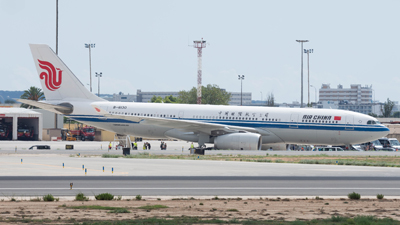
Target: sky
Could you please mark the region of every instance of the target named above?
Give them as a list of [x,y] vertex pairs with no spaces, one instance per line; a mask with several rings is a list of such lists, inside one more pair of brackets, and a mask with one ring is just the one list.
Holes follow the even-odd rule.
[[[197,50],[191,46],[194,40],[206,39],[207,45],[203,50],[203,68],[202,85],[213,84],[232,92],[240,92],[241,85],[238,75],[245,75],[243,82],[243,92],[252,92],[252,100],[265,100],[268,94],[273,93],[277,103],[301,101],[301,46],[295,40],[309,40],[303,47],[314,51],[310,56],[310,84],[319,89],[324,82],[336,88],[339,83],[348,89],[351,84],[372,85],[375,100],[384,101],[388,98],[399,102],[400,76],[400,12],[400,0],[371,1],[365,0],[308,1],[226,0],[199,1],[183,0],[149,0],[143,1],[125,0],[59,0],[59,56],[82,82],[89,88],[89,52],[84,43],[96,43],[92,53],[92,66],[93,92],[97,93],[98,82],[94,72],[102,72],[103,76],[100,81],[101,94],[125,93],[136,94],[137,89],[144,91],[174,91],[187,90],[197,86]],[[41,86],[29,48],[28,43],[47,44],[55,50],[56,40],[56,0],[0,0],[0,90],[25,90],[32,86]],[[307,102],[307,58],[304,53],[304,102]],[[315,88],[310,87],[311,102],[315,97]]]

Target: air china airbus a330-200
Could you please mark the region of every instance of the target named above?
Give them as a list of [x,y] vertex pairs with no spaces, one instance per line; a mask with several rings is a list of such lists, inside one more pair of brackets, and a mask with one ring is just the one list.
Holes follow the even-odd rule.
[[263,144],[272,143],[330,145],[345,145],[368,142],[389,134],[389,129],[370,116],[349,111],[325,109],[233,106],[217,105],[166,104],[158,103],[110,102],[100,98],[88,91],[78,79],[61,60],[48,45],[38,44],[30,44],[33,59],[37,69],[46,100],[39,102],[21,99],[18,101],[64,115],[77,121],[119,134],[158,139],[173,138],[198,143],[200,148],[209,143],[213,143],[215,149],[260,150]]

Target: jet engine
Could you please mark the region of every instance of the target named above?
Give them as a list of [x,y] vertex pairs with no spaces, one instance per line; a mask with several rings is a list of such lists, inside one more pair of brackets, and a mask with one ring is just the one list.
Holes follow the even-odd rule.
[[214,147],[215,149],[236,150],[261,150],[262,142],[262,138],[260,134],[252,133],[229,133],[231,134],[220,135],[222,136],[217,136],[214,140]]

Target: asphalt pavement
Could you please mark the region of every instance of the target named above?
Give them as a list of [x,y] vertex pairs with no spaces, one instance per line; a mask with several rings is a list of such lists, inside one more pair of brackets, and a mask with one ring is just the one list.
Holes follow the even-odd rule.
[[[379,193],[388,196],[400,196],[400,168],[384,167],[370,167],[335,165],[319,165],[276,163],[265,163],[230,161],[208,161],[196,156],[189,160],[171,159],[101,158],[102,153],[122,154],[122,150],[107,150],[108,142],[73,142],[75,150],[65,150],[65,142],[48,142],[52,150],[28,150],[32,143],[28,142],[0,142],[0,192],[6,199],[10,196],[41,196],[49,193],[58,196],[73,196],[80,192],[84,193],[89,196],[100,193],[108,192],[115,195],[130,196],[140,195],[147,196],[232,196],[345,196],[349,193],[355,191],[363,195],[374,196]],[[206,154],[223,154],[236,155],[240,154],[261,155],[306,155],[319,154],[342,155],[393,155],[398,156],[399,152],[308,152],[286,151],[207,151]],[[183,142],[169,142],[167,151],[155,150],[157,141],[154,141],[152,150],[139,150],[130,152],[134,154],[145,152],[152,154],[171,154],[176,155],[189,154],[188,148],[191,143]],[[71,191],[69,183],[74,183]]]
[[[26,177],[22,176],[13,176],[11,177],[0,177],[0,190],[4,197],[13,196],[42,196],[50,193],[56,196],[72,196],[81,192],[88,196],[108,192],[114,195],[129,196],[141,195],[146,196],[221,196],[320,196],[344,196],[354,191],[364,196],[374,196],[379,193],[388,196],[399,196],[400,190],[400,177],[312,177],[274,176],[270,177],[258,176],[253,177],[245,176],[206,176],[202,177],[182,176],[159,176],[145,177],[127,176],[79,177],[73,176],[57,177],[49,176],[45,177],[31,176]],[[71,190],[70,186],[71,182],[73,186]]]

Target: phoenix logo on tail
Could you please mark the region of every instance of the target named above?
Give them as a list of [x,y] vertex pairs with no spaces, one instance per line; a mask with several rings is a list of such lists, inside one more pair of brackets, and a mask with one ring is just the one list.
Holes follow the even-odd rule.
[[[47,73],[45,72],[40,73],[40,79],[44,79],[46,87],[51,91],[55,91],[55,90],[59,89],[62,82],[62,70],[58,69],[60,68],[55,68],[52,64],[46,61],[44,61],[38,60],[40,68],[41,68],[47,71]],[[58,70],[58,74],[57,76],[56,70]]]

